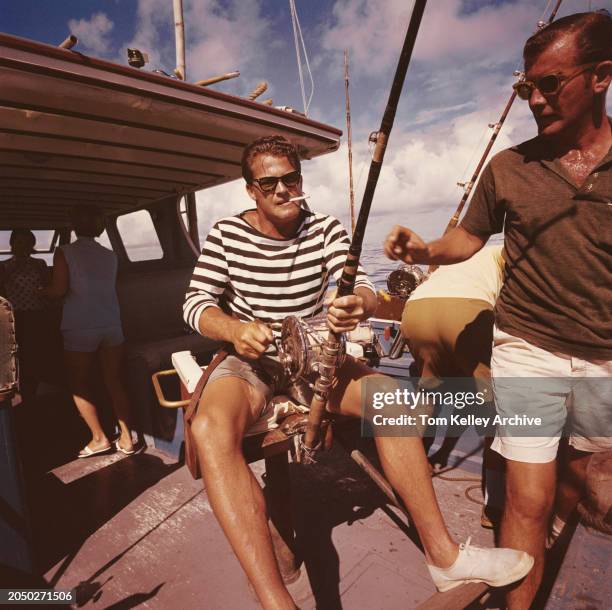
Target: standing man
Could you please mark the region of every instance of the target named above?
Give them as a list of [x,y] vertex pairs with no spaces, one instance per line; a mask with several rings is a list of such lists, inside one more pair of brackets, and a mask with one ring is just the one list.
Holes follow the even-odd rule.
[[[384,245],[388,257],[416,263],[449,264],[470,258],[495,233],[505,231],[506,277],[497,305],[492,362],[492,378],[514,378],[514,387],[520,391],[515,378],[546,377],[560,380],[529,394],[524,401],[532,414],[547,413],[559,426],[546,437],[516,438],[499,428],[492,447],[507,459],[506,499],[500,543],[525,550],[536,558],[535,568],[521,584],[507,595],[510,610],[530,608],[542,578],[545,540],[555,494],[556,454],[565,419],[571,424],[572,468],[577,475],[583,470],[592,452],[604,451],[612,446],[612,398],[604,392],[595,395],[600,386],[579,384],[579,377],[612,377],[612,225],[612,135],[610,121],[606,114],[606,94],[612,78],[612,18],[602,13],[582,13],[562,18],[532,36],[524,47],[525,81],[515,84],[518,95],[528,101],[538,128],[538,137],[496,155],[485,170],[462,224],[441,238],[427,244],[411,230],[395,226]],[[500,415],[512,415],[518,401],[507,386],[495,398]],[[581,489],[563,491],[566,504],[568,494],[577,500]]]
[[[273,552],[262,491],[241,453],[242,440],[247,430],[265,414],[266,406],[275,393],[291,393],[276,356],[274,342],[284,318],[292,314],[306,319],[324,311],[324,298],[330,278],[339,279],[349,246],[348,236],[336,218],[301,208],[300,201],[290,201],[303,193],[300,160],[294,146],[280,135],[257,139],[244,150],[241,167],[248,195],[257,207],[217,222],[208,236],[191,281],[184,305],[184,319],[204,336],[230,344],[234,351],[210,375],[192,426],[207,494],[214,512],[264,608],[295,608],[281,577]],[[447,530],[434,495],[427,461],[420,437],[379,437],[375,439],[384,472],[408,508],[425,549],[429,570],[438,589],[445,590],[469,581],[484,581],[498,587],[521,578],[531,569],[533,561],[528,554],[507,549],[483,549],[454,543]],[[373,313],[377,303],[375,292],[363,270],[359,268],[354,295],[333,299],[327,310],[328,325],[337,332],[349,331]],[[328,407],[332,412],[360,417],[362,380],[377,373],[349,357],[338,372],[337,383],[331,393]],[[395,388],[394,381],[377,374],[379,384]]]

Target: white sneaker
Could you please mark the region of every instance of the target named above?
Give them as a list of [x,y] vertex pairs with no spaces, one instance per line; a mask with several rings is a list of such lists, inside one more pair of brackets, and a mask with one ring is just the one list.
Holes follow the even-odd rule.
[[433,581],[439,591],[443,592],[466,583],[475,582],[483,582],[494,587],[505,586],[522,578],[532,569],[534,562],[534,558],[525,552],[506,548],[482,548],[470,545],[471,537],[465,543],[461,544],[458,556],[453,565],[445,569],[427,564]]

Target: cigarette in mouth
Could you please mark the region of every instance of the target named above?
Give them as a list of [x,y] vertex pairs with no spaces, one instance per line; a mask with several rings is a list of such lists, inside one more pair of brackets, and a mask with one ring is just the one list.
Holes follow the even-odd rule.
[[311,196],[307,195],[303,195],[295,197],[294,197],[288,200],[288,202],[293,202],[307,199]]

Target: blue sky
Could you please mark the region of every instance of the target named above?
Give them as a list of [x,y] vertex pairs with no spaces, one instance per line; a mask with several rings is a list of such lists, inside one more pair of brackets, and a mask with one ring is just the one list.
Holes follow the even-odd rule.
[[[455,183],[469,177],[489,136],[487,125],[497,120],[511,91],[514,70],[520,67],[522,45],[554,3],[543,0],[429,0],[385,160],[366,241],[378,244],[389,227],[397,222],[413,227],[430,239],[440,234],[462,195]],[[359,205],[369,162],[368,134],[378,128],[412,6],[410,0],[295,0],[316,84],[309,116],[344,129],[343,49],[348,47],[351,60],[351,95],[354,150],[354,169]],[[288,0],[183,0],[186,26],[188,79],[195,80],[238,68],[242,77],[216,86],[221,91],[244,96],[261,80],[269,81],[269,90],[263,97],[272,97],[275,104],[302,108]],[[150,69],[161,68],[169,72],[175,67],[172,0],[4,0],[0,17],[0,29],[12,34],[57,45],[71,31],[79,37],[78,51],[124,63],[126,47],[136,46],[151,56]],[[336,215],[348,224],[347,153],[344,144],[338,153],[304,164],[304,188],[311,196],[311,206]],[[251,206],[242,185],[237,183],[199,193],[201,228],[204,233],[217,217]],[[495,151],[535,135],[535,129],[526,105],[516,103],[498,140]],[[612,0],[564,0],[558,16],[598,8],[612,9]]]

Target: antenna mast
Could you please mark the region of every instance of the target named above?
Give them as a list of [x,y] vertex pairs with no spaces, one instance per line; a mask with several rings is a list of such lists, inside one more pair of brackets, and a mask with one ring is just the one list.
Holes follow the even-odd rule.
[[[175,29],[176,65],[174,72],[179,79],[185,81],[187,76],[186,69],[185,36],[184,28],[183,7],[182,0],[173,0],[174,21]],[[191,192],[185,195],[185,204],[187,215],[187,225],[190,238],[195,250],[198,254],[200,250],[197,217],[197,213],[195,193]]]
[[175,73],[180,80],[186,80],[185,44],[183,12],[182,0],[173,0],[174,21],[175,29],[176,64]]

